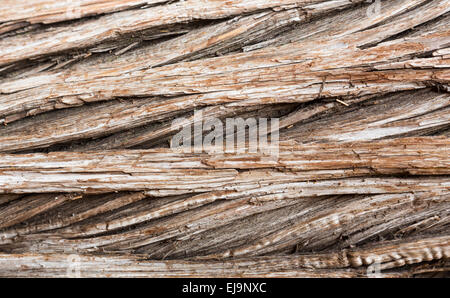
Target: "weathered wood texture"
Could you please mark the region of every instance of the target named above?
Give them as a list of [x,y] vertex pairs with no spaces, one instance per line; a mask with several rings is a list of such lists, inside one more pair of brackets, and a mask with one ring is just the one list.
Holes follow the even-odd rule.
[[[0,12],[0,277],[112,276],[117,277],[367,277],[375,264],[385,277],[413,277],[436,273],[448,275],[450,271],[450,63],[450,0],[273,0],[184,0],[73,0],[6,0]],[[195,112],[201,112],[204,120],[234,118],[279,118],[279,154],[238,152],[223,154],[207,149],[203,152],[187,153],[168,148],[173,136],[181,130],[171,124],[174,119],[185,118],[184,126],[198,124]],[[193,132],[192,139],[206,132]]]
[[[177,153],[175,149],[161,149],[130,151],[110,151],[34,154],[14,155],[0,154],[0,192],[7,193],[58,192],[88,192],[92,193],[117,191],[144,190],[155,195],[192,193],[219,190],[243,190],[251,188],[256,184],[260,186],[273,186],[282,183],[292,183],[304,181],[345,178],[378,175],[450,175],[449,138],[424,138],[398,139],[365,143],[349,143],[337,144],[333,143],[300,145],[285,143],[279,144],[279,155],[272,157],[264,153],[220,154],[214,152],[201,154],[185,153]],[[450,188],[444,177],[442,186]]]
[[[57,254],[49,255],[24,254],[0,255],[0,268],[7,268],[1,272],[0,276],[7,277],[27,277],[31,276],[40,277],[52,277],[64,275],[86,277],[98,277],[102,276],[115,277],[226,277],[360,277],[367,276],[367,266],[379,260],[381,269],[397,268],[406,264],[412,265],[427,261],[443,260],[450,258],[450,245],[448,237],[438,237],[406,242],[397,242],[387,243],[383,246],[370,247],[363,249],[344,250],[340,252],[317,254],[310,254],[276,257],[260,257],[227,261],[198,261],[194,260],[178,261],[155,261],[147,260],[144,255],[130,256],[126,257],[114,255],[107,256],[89,255],[82,255],[78,256]],[[407,277],[415,273],[433,271],[431,266],[413,266],[407,271],[396,271],[384,273],[385,277]],[[448,264],[444,263],[444,268],[448,268]],[[76,270],[75,266],[79,266],[81,270]],[[100,273],[98,268],[103,268]]]

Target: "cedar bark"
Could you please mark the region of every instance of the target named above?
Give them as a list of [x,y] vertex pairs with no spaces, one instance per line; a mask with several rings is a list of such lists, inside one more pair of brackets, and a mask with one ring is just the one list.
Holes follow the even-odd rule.
[[[127,0],[25,1],[7,0],[0,14],[0,277],[66,277],[75,260],[82,277],[365,277],[376,262],[385,277],[414,277],[437,273],[447,277],[450,271],[450,0],[381,0],[380,12],[370,1],[356,0],[195,0],[177,1],[155,0]],[[184,126],[198,124],[195,112],[202,111],[203,120],[234,118],[279,118],[279,154],[273,157],[263,152],[237,152],[220,154],[207,147],[201,152],[187,153],[169,147],[172,137],[181,130],[171,124],[174,119],[185,118]]]

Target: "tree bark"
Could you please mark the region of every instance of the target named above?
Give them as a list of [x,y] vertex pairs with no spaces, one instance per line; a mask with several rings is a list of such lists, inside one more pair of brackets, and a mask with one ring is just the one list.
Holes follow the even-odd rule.
[[[0,14],[0,277],[51,277],[72,276],[74,267],[81,277],[367,277],[375,264],[385,277],[417,277],[432,274],[449,275],[450,189],[450,0],[275,0],[182,0],[81,0],[69,1],[43,0],[25,1],[7,0]],[[219,153],[210,147],[188,153],[170,147],[174,136],[181,131],[172,121],[183,118],[185,127],[216,119],[225,123],[227,118],[279,119],[279,126],[259,135],[270,140],[279,132],[279,143],[268,144],[278,153],[248,152],[249,143],[235,145],[248,151]],[[207,131],[193,131],[190,140],[205,136]]]

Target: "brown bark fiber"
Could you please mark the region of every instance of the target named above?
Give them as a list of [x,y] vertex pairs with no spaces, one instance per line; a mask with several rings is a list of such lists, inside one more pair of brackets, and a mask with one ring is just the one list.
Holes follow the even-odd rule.
[[[6,0],[0,12],[0,277],[65,277],[75,261],[81,277],[366,277],[375,263],[384,277],[416,277],[435,273],[449,276],[450,264],[450,0],[382,0],[379,8],[365,0],[184,0],[79,0],[63,2],[54,0]],[[184,118],[183,127],[198,125],[197,113],[202,112],[203,120],[235,118],[279,118],[279,142],[276,156],[263,151],[218,153],[209,147],[199,152],[186,152],[169,147],[180,128],[172,125],[175,119]],[[275,140],[276,128],[258,136]],[[193,130],[191,140],[207,133]]]

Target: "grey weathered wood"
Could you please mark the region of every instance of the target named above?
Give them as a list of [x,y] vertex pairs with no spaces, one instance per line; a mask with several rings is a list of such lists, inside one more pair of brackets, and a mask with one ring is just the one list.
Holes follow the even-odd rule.
[[[223,261],[197,261],[193,260],[179,261],[153,261],[145,260],[143,256],[115,256],[73,255],[55,254],[51,255],[39,254],[6,254],[0,255],[0,276],[6,277],[35,276],[41,277],[62,276],[97,277],[101,276],[116,277],[207,277],[321,277],[329,276],[340,277],[362,277],[367,276],[367,266],[374,263],[376,259],[380,260],[382,269],[398,268],[406,264],[414,265],[423,261],[429,261],[449,258],[449,238],[444,236],[413,241],[396,242],[364,249],[348,250],[339,253],[315,254],[292,256],[264,257]],[[428,272],[426,267],[413,267],[410,271],[386,273],[387,277],[409,276],[416,271]],[[97,268],[103,268],[101,274]]]
[[16,155],[0,154],[0,193],[65,192],[103,192],[137,190],[145,190],[152,194],[178,194],[218,190],[238,190],[250,189],[252,185],[269,185],[275,183],[292,183],[303,181],[344,178],[378,175],[398,175],[406,173],[412,175],[448,175],[450,170],[448,138],[406,138],[366,143],[328,144],[303,144],[280,143],[279,156],[271,157],[264,153],[237,153],[217,155],[213,152],[196,154],[188,153],[177,153],[172,149],[138,150],[134,151],[62,152],[43,154],[30,154]]
[[[450,0],[382,0],[380,12],[373,1],[353,0],[265,0],[197,1],[134,0],[6,1],[0,12],[0,276],[51,277],[72,276],[74,266],[85,277],[366,277],[377,259],[385,277],[449,275],[450,188],[449,119]],[[280,118],[280,152],[276,157],[261,153],[218,154],[207,148],[203,153],[183,153],[169,148],[170,140],[179,130],[171,125],[175,118],[185,118],[188,126],[197,122],[193,112],[201,110],[205,118]]]
[[[313,41],[294,43],[274,49],[269,48],[249,53],[229,55],[211,60],[207,59],[143,70],[130,70],[126,73],[121,69],[130,67],[121,65],[112,74],[110,69],[89,72],[71,73],[68,81],[65,73],[53,73],[0,84],[0,104],[0,115],[4,116],[6,122],[22,117],[54,109],[79,105],[88,102],[111,99],[115,97],[150,96],[176,96],[201,93],[185,97],[183,101],[194,101],[198,104],[212,104],[232,102],[236,104],[261,104],[271,102],[275,96],[278,102],[305,102],[321,97],[351,96],[420,89],[432,84],[447,84],[447,58],[437,52],[448,44],[448,29],[443,25],[439,34],[428,32],[409,38],[407,44],[402,38],[368,48],[360,49],[358,43],[362,33],[356,33],[329,40]],[[435,18],[450,8],[448,1],[440,1],[439,6],[434,6]],[[436,57],[423,59],[416,61],[406,58],[436,51]],[[398,66],[392,69],[389,65],[395,59],[402,59]],[[251,81],[256,76],[260,82],[257,85]],[[384,32],[378,30],[372,33],[378,36]],[[239,96],[234,95],[236,89],[241,89]],[[382,38],[388,38],[392,32],[387,32]],[[409,69],[418,62],[417,69]],[[378,70],[370,73],[375,65]],[[311,65],[311,59],[316,59],[315,63]],[[233,78],[233,83],[229,83],[229,78]],[[182,70],[183,76],[177,73]]]

